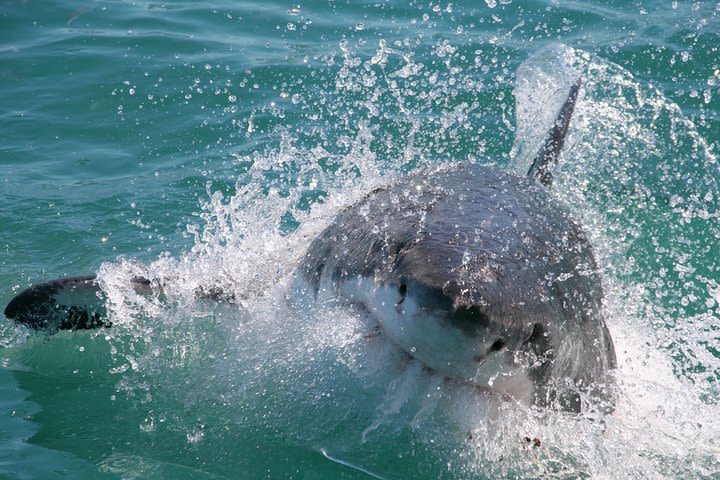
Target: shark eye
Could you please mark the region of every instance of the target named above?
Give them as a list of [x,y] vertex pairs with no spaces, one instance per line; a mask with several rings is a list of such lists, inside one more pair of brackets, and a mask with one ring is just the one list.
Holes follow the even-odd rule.
[[533,331],[526,341],[526,343],[534,343],[539,342],[543,338],[544,334],[544,329],[542,325],[536,322],[533,327]]
[[499,339],[495,340],[489,348],[490,353],[491,352],[498,351],[502,350],[505,346],[505,342],[503,339],[499,338]]
[[400,293],[401,298],[400,302],[401,302],[406,298],[407,294],[407,286],[405,283],[401,283],[398,289],[399,295]]

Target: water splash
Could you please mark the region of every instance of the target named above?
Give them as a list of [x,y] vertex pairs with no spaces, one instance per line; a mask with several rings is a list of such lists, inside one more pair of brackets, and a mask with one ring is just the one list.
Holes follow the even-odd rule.
[[[215,191],[210,183],[195,222],[187,227],[194,247],[180,257],[166,254],[147,265],[124,259],[103,266],[99,272],[114,327],[83,340],[89,344],[66,355],[67,364],[31,357],[38,370],[58,371],[95,353],[101,360],[81,364],[80,371],[98,371],[111,359],[97,392],[123,422],[135,422],[138,436],[126,440],[164,443],[222,463],[208,469],[262,471],[263,461],[250,459],[259,444],[279,449],[294,445],[327,455],[386,478],[426,475],[448,478],[482,477],[635,478],[712,475],[720,465],[715,380],[718,376],[718,264],[713,252],[717,241],[717,158],[677,106],[618,66],[576,50],[561,48],[529,61],[517,72],[517,128],[512,126],[512,76],[497,50],[470,52],[444,39],[431,46],[409,39],[392,43],[383,40],[368,52],[345,41],[321,62],[334,73],[317,91],[303,90],[286,113],[269,104],[250,113],[245,133],[270,139],[267,148],[231,157],[237,180],[229,192]],[[289,308],[291,272],[313,237],[342,209],[373,188],[410,170],[433,164],[467,160],[519,167],[536,151],[548,120],[554,117],[553,98],[578,73],[584,84],[553,190],[588,230],[606,279],[606,307],[619,358],[619,400],[614,414],[574,416],[520,405],[435,376],[377,335],[372,318],[350,306],[324,305]],[[140,274],[164,285],[155,296],[135,296],[127,281]],[[196,298],[196,290],[213,286],[232,293],[233,303],[219,304]],[[130,455],[106,459],[108,471],[136,460]],[[56,354],[76,341],[63,334],[52,340]],[[518,130],[512,158],[503,155],[514,130]]]

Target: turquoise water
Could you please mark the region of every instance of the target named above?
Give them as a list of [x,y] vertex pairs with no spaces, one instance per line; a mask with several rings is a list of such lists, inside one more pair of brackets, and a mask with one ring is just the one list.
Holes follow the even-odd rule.
[[[49,278],[99,272],[108,297],[114,328],[96,332],[65,332],[46,338],[0,318],[0,478],[549,478],[717,478],[720,471],[720,389],[720,241],[717,149],[720,139],[720,7],[712,2],[548,2],[487,0],[472,7],[454,3],[348,2],[259,3],[211,2],[41,2],[5,0],[0,4],[0,184],[0,304],[4,305],[24,287]],[[288,276],[310,240],[337,211],[385,179],[428,165],[474,161],[521,169],[559,90],[577,73],[584,83],[553,192],[586,227],[603,271],[609,327],[619,355],[617,410],[601,422],[499,402],[427,374],[381,341],[368,341],[369,320],[355,309],[332,306],[301,314],[284,309]],[[125,284],[137,272],[166,279],[166,298],[137,298]],[[194,300],[194,287],[214,284],[234,289],[242,306],[213,305]],[[525,443],[525,436],[542,439],[540,448]]]

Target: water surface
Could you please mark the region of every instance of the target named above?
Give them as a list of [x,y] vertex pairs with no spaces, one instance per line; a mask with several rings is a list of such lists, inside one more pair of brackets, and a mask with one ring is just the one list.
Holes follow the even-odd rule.
[[[713,2],[551,2],[488,0],[476,4],[379,2],[237,3],[78,1],[43,2],[6,0],[0,3],[0,192],[0,305],[34,281],[99,271],[109,297],[114,327],[96,332],[64,332],[48,338],[0,320],[0,476],[7,478],[510,478],[715,478],[720,470],[718,383],[720,376],[720,288],[717,145],[720,140],[720,9]],[[363,312],[334,305],[300,314],[285,309],[288,276],[311,239],[343,207],[386,180],[423,167],[468,160],[521,170],[563,85],[579,72],[583,87],[553,192],[585,227],[596,251],[605,282],[608,322],[618,350],[620,399],[613,415],[593,419],[539,411],[487,397],[429,374],[382,341],[367,340],[372,324]],[[136,298],[125,284],[136,273],[163,276],[172,287],[164,300]],[[243,306],[223,306],[193,300],[196,285],[231,285]]]

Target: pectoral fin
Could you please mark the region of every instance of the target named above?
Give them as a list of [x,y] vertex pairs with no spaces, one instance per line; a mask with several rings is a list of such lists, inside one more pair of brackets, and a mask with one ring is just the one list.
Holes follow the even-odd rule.
[[62,278],[34,285],[26,289],[12,299],[5,309],[4,313],[7,318],[36,329],[90,329],[105,325],[104,317],[106,313],[104,297],[94,275],[88,276]]
[[[49,281],[34,285],[26,289],[12,299],[6,307],[4,313],[7,318],[35,329],[45,329],[50,331],[91,329],[111,325],[107,320],[106,299],[95,275],[88,276],[68,277]],[[137,293],[144,293],[151,290],[150,281],[142,277],[137,277],[132,280],[133,287]]]

